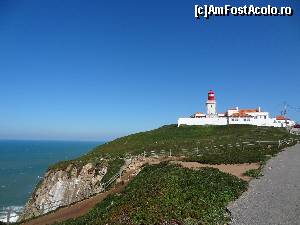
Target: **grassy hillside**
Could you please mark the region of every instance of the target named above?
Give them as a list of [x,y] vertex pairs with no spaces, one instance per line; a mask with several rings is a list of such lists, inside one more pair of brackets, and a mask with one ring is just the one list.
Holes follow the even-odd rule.
[[[272,155],[278,152],[278,140],[292,137],[284,128],[263,127],[259,127],[247,125],[211,126],[185,126],[177,127],[177,125],[167,125],[154,130],[138,133],[123,137],[99,146],[87,154],[75,160],[62,162],[55,165],[51,168],[64,168],[71,162],[76,165],[81,165],[88,162],[97,163],[106,163],[114,169],[115,159],[121,158],[127,155],[135,155],[145,153],[147,155],[167,155],[171,152],[172,155],[185,155],[189,161],[196,161],[206,163],[233,163],[254,162],[263,161],[266,155]],[[265,142],[259,143],[256,141],[276,141],[273,143],[267,143]]]
[[197,171],[179,167],[174,165],[160,164],[161,165],[148,166],[127,186],[124,192],[110,196],[100,203],[86,215],[80,218],[64,222],[60,225],[82,225],[127,224],[184,224],[188,225],[199,224],[225,224],[229,219],[226,213],[226,207],[229,202],[237,198],[247,187],[247,182],[241,180],[231,175],[223,173],[216,169],[206,168],[198,170]]
[[[64,222],[62,225],[109,224],[182,224],[186,225],[207,224],[226,224],[229,219],[225,209],[228,203],[238,197],[247,187],[247,183],[231,175],[223,173],[216,169],[206,168],[195,171],[164,163],[159,165],[145,167],[129,184],[123,192],[110,196],[100,203],[87,214],[80,218]],[[166,156],[170,154],[178,156],[185,156],[185,160],[212,164],[229,163],[261,162],[280,151],[281,149],[294,144],[296,136],[291,135],[284,128],[260,127],[245,125],[217,126],[185,126],[167,125],[151,131],[143,132],[123,137],[97,147],[87,154],[77,159],[58,163],[51,168],[56,169],[62,169],[71,163],[80,166],[88,162],[96,164],[105,163],[109,166],[107,175],[104,179],[108,179],[117,172],[123,163],[123,157],[142,154],[146,156]],[[255,171],[249,171],[252,175]]]

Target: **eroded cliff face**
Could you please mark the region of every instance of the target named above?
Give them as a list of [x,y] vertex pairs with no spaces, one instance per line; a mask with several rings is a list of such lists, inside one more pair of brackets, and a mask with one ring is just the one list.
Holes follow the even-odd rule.
[[79,169],[71,164],[64,170],[48,171],[45,175],[43,180],[39,187],[34,192],[31,199],[27,203],[23,212],[19,219],[19,221],[42,215],[54,210],[59,207],[68,205],[75,202],[82,200],[100,192],[104,191],[103,183],[101,182],[104,176],[107,172],[107,167],[103,165],[94,166],[90,162]]

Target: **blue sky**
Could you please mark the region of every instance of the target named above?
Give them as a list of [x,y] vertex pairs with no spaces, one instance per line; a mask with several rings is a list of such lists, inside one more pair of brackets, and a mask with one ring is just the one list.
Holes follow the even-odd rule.
[[[259,106],[275,115],[281,112],[284,100],[294,107],[300,107],[299,95],[300,85],[300,6],[296,0],[280,1],[276,0],[218,1],[72,1],[57,0],[45,1],[16,1],[2,0],[0,4],[0,139],[60,139],[107,140],[129,133],[151,129],[165,124],[176,123],[178,116],[188,116],[196,111],[203,111],[208,89],[216,90],[218,110],[223,112],[229,107],[237,106],[250,108]],[[295,12],[292,17],[213,17],[208,20],[194,20],[194,4],[212,4],[221,6],[225,4],[240,6],[246,4],[292,6]],[[290,109],[288,117],[300,121],[300,111]]]

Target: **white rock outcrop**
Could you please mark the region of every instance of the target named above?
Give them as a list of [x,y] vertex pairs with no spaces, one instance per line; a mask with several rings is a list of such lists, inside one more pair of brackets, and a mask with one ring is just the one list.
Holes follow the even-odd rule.
[[46,173],[42,182],[37,188],[33,194],[31,198],[26,205],[22,214],[19,219],[19,221],[42,215],[54,210],[59,207],[68,205],[73,203],[87,198],[104,190],[103,185],[101,182],[102,179],[107,172],[107,167],[103,165],[99,166],[95,166],[89,163],[79,169],[71,164],[64,170],[49,171]]

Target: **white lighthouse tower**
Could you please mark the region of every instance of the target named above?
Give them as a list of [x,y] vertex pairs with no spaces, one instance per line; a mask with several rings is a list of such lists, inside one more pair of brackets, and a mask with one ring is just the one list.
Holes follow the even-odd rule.
[[208,99],[206,103],[207,111],[207,116],[209,117],[213,117],[217,116],[216,104],[215,95],[214,91],[210,90],[208,93]]

